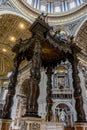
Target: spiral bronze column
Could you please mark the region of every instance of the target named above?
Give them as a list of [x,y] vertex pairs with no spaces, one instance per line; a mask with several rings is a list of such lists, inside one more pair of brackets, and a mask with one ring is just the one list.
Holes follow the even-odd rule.
[[83,107],[82,91],[80,84],[80,79],[78,73],[79,73],[78,70],[77,66],[78,64],[78,60],[76,55],[73,56],[75,57],[71,60],[72,68],[73,73],[72,71],[73,80],[74,94],[75,102],[75,106],[77,114],[77,122],[82,122],[86,121],[85,113]]
[[21,60],[21,56],[17,54],[14,59],[14,65],[12,74],[10,78],[10,82],[8,86],[8,93],[7,93],[5,106],[4,106],[1,118],[6,119],[10,119],[11,117],[10,118],[11,114],[11,110],[13,103],[13,98],[15,94],[15,88],[17,80],[18,70]]
[[39,40],[38,39],[37,37],[35,41],[34,54],[32,60],[32,68],[30,70],[30,75],[31,73],[30,80],[30,85],[29,83],[30,90],[27,102],[27,108],[25,116],[35,117],[39,117],[38,114],[38,105],[37,101],[39,94],[39,84],[41,76],[40,73],[41,59],[41,45]]
[[52,83],[51,85],[52,79],[52,73],[53,75],[52,69],[53,68],[49,67],[47,69],[46,75],[47,73],[47,97],[46,98],[47,106],[46,111],[47,109],[46,120],[47,121],[51,121],[52,119],[52,103],[53,105],[52,98],[52,89],[51,91],[52,87]]

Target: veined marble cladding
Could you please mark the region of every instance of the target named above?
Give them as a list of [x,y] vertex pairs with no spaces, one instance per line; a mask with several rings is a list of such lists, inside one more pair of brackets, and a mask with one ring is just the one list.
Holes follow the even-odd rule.
[[79,72],[80,82],[81,80],[80,84],[81,82],[82,92],[83,100],[84,104],[84,108],[86,116],[86,120],[87,118],[87,64],[84,63],[80,61],[78,65]]
[[[14,120],[13,127],[15,124],[15,127],[19,128],[20,126],[20,118],[24,113],[26,110],[25,111],[26,105],[26,95],[22,94],[20,90],[21,90],[21,87],[23,83],[26,79],[29,79],[30,75],[30,69],[32,64],[29,65],[23,69],[19,71],[17,85],[16,90],[16,94],[14,98],[14,104],[12,110],[12,115],[11,115]],[[39,109],[38,107],[38,113],[41,117],[44,121],[45,120],[46,114],[46,98],[47,94],[46,90],[47,84],[47,80],[46,71],[43,69],[41,69],[41,75],[40,90],[40,94],[38,100]],[[81,62],[79,62],[78,66],[80,81],[81,79],[82,94],[84,102],[84,108],[86,116],[87,119],[87,93],[85,85],[85,78],[87,78],[87,65],[86,65]],[[75,106],[75,102],[73,97],[71,101],[71,99],[69,100],[65,99],[65,100],[60,99],[56,99],[54,100],[53,98],[53,104],[52,111],[53,109],[53,114],[55,114],[55,110],[54,110],[58,104],[62,103],[66,103],[64,104],[68,105],[72,112],[74,117],[73,118],[75,119],[71,121],[75,121],[76,119],[76,111],[74,110]],[[69,67],[68,71],[69,83],[70,89],[73,91],[71,92],[75,91],[73,89],[72,80],[73,82],[72,77],[72,67],[70,66],[71,67],[67,66]],[[53,123],[56,119],[54,119],[56,117],[53,117]],[[85,76],[84,74],[85,72]]]

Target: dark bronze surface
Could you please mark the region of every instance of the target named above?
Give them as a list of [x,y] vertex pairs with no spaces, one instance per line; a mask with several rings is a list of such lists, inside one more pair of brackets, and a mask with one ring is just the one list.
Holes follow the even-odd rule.
[[1,118],[5,119],[9,119],[11,115],[11,108],[13,104],[13,98],[15,94],[15,88],[17,80],[18,70],[20,63],[22,60],[21,61],[21,56],[20,55],[16,55],[16,57],[14,59],[14,67],[13,72],[11,76],[9,85],[8,86],[8,92],[6,98],[6,103],[3,109],[2,115]]
[[74,94],[75,102],[75,106],[77,114],[77,122],[85,122],[86,120],[85,113],[83,107],[82,91],[80,84],[80,79],[78,73],[79,73],[78,70],[77,66],[78,64],[78,60],[74,52],[73,53],[73,59],[70,60],[71,64],[72,64],[72,68],[73,72],[72,71],[73,80]]
[[[14,68],[13,73],[11,77],[10,83],[8,88],[8,92],[6,100],[6,103],[3,111],[2,118],[10,118],[12,103],[13,105],[13,97],[15,93],[15,88],[17,80],[17,76],[18,72],[19,64],[23,59],[32,60],[32,67],[30,71],[31,75],[30,80],[30,90],[27,102],[27,108],[26,115],[24,116],[29,116],[38,117],[38,105],[37,100],[39,95],[39,91],[40,73],[40,68],[41,66],[48,67],[55,67],[61,60],[65,60],[67,59],[72,63],[73,75],[73,82],[74,90],[74,95],[76,102],[77,120],[78,121],[85,121],[85,116],[83,108],[82,91],[80,85],[80,81],[78,76],[77,63],[77,59],[76,54],[80,52],[80,49],[74,44],[72,44],[72,37],[70,40],[69,38],[70,41],[57,37],[55,33],[54,37],[50,32],[51,28],[44,20],[40,19],[42,17],[39,17],[33,24],[30,29],[32,33],[32,34],[31,38],[24,40],[20,39],[18,44],[15,45],[12,50],[16,53],[16,59],[14,62]],[[46,97],[47,105],[47,115],[46,117],[48,121],[51,121],[52,117],[52,112],[51,108],[52,108],[51,89],[51,77],[52,73],[50,68],[48,69],[47,70],[47,74],[48,78],[47,85],[47,99]]]
[[38,117],[38,105],[37,101],[39,94],[39,88],[40,76],[41,78],[40,74],[41,60],[41,47],[40,42],[37,38],[34,50],[34,54],[32,58],[32,67],[30,71],[31,76],[30,77],[30,90],[27,102],[27,107],[25,116]]
[[52,69],[53,68],[49,67],[47,69],[46,75],[47,73],[47,95],[46,99],[47,105],[46,109],[47,111],[46,117],[46,121],[52,121],[52,114],[53,116],[52,111],[52,103],[53,105],[52,96],[52,90],[51,92],[52,86],[52,73],[53,75]]

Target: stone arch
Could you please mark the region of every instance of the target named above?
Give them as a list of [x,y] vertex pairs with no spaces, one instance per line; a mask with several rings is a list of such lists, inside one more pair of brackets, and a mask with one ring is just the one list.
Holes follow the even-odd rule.
[[[0,54],[2,58],[3,56],[3,60],[4,58],[7,59],[3,61],[7,61],[5,62],[9,61],[7,62],[10,63],[9,67],[8,66],[6,67],[11,68],[7,71],[7,73],[5,73],[5,75],[6,77],[8,72],[12,71],[14,67],[13,68],[14,61],[13,63],[13,59],[15,55],[12,50],[12,47],[16,44],[14,43],[18,43],[19,41],[18,39],[22,38],[23,39],[28,39],[31,34],[30,30],[29,32],[29,28],[31,25],[31,21],[27,18],[21,14],[13,11],[8,10],[8,11],[3,10],[1,11],[0,12],[0,20],[1,24],[0,33],[1,38],[2,38],[0,42],[1,45],[1,49],[5,48],[5,54],[4,51],[1,51]],[[21,22],[22,24],[24,27],[25,28],[21,28]],[[13,42],[11,38],[15,39],[14,40]],[[23,29],[24,33],[23,33],[21,29]],[[26,61],[28,62],[27,59]],[[21,63],[22,65],[22,62]]]
[[70,109],[73,114],[73,107],[69,102],[59,101],[57,103],[56,101],[53,105],[53,108],[51,109],[55,110],[55,109],[58,105],[62,103],[62,104],[66,104]]
[[86,54],[87,52],[87,41],[86,37],[87,33],[87,20],[86,18],[79,30],[76,37],[76,42],[77,46],[79,46],[82,50],[82,52]]
[[60,102],[61,101],[57,102],[54,104],[54,108],[52,109],[54,109],[54,113],[56,113],[53,115],[56,115],[58,119],[59,122],[62,123],[63,123],[67,126],[73,126],[74,116],[73,108],[71,104],[68,102],[64,102],[62,101]]
[[19,12],[14,11],[10,10],[2,10],[1,12],[0,10],[0,15],[8,14],[8,15],[12,14],[10,15],[15,15],[20,17],[26,20],[26,21],[31,23],[32,25],[33,21],[30,19],[28,18],[30,17],[25,17],[27,16],[23,15]]
[[[74,36],[77,36],[79,31],[81,28],[85,23],[87,20],[87,16],[81,23],[75,32]],[[75,39],[76,39],[76,38],[75,37]]]

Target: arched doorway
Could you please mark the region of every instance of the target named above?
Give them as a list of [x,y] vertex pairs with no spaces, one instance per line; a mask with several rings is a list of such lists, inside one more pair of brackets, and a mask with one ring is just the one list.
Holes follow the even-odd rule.
[[29,78],[27,79],[25,79],[20,87],[18,98],[16,110],[16,114],[14,122],[14,126],[18,128],[20,127],[21,123],[20,118],[24,116],[26,112],[26,106],[27,98],[29,94]]
[[[27,103],[27,98],[29,94],[29,88],[30,90],[29,85],[29,78],[27,79],[25,79],[22,84],[20,88],[20,92],[21,100],[21,116],[25,116],[24,115],[26,111],[26,103],[27,105],[26,101]],[[19,101],[20,101],[20,100],[19,99]]]
[[55,109],[56,116],[57,114],[58,116],[60,124],[61,123],[63,123],[68,126],[71,126],[72,122],[72,114],[70,109],[69,106],[63,103],[61,103],[57,105]]

